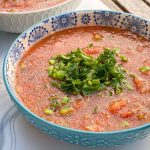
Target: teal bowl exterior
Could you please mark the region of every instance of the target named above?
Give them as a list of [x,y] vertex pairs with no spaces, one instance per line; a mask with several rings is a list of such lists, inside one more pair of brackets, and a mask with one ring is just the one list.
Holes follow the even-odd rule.
[[60,126],[47,121],[39,117],[26,108],[22,103],[17,97],[14,86],[15,71],[17,63],[20,59],[24,53],[26,51],[34,44],[40,40],[48,35],[53,33],[67,28],[71,28],[79,26],[87,26],[91,25],[98,26],[110,26],[112,27],[126,29],[136,33],[150,40],[150,25],[149,21],[139,17],[126,13],[116,12],[112,11],[94,10],[90,11],[81,11],[66,13],[68,14],[63,14],[49,18],[31,27],[19,36],[14,42],[6,55],[3,67],[3,76],[5,85],[9,95],[10,95],[12,101],[27,120],[45,133],[53,136],[62,141],[77,144],[84,146],[95,147],[110,147],[119,146],[131,143],[144,138],[150,134],[150,124],[146,124],[138,127],[120,131],[108,132],[90,132],[78,130],[73,129]]

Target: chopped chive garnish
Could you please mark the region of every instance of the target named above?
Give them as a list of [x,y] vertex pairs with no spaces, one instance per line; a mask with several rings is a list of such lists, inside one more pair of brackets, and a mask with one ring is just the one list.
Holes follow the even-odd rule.
[[70,107],[65,107],[60,109],[60,114],[62,115],[66,115],[72,112],[74,110]]
[[52,78],[60,79],[64,79],[65,75],[65,71],[60,70],[58,71],[54,71],[52,75],[54,77]]
[[118,56],[120,51],[120,49],[118,48],[113,48],[113,51],[116,53],[114,54]]
[[130,77],[135,78],[137,76],[134,74],[130,74]]
[[127,83],[126,86],[127,89],[129,90],[133,90],[133,89],[132,85]]
[[52,100],[57,100],[58,98],[58,96],[51,96],[47,99]]
[[69,103],[70,99],[71,98],[69,98],[65,96],[64,98],[63,96],[62,103],[65,104]]
[[53,65],[54,64],[56,63],[55,59],[51,59],[50,61],[49,59],[49,63]]
[[116,56],[116,52],[117,54],[119,50],[118,48],[114,49],[104,48],[104,50],[97,58],[86,55],[81,49],[78,49],[68,54],[64,55],[59,55],[54,58],[50,59],[51,65],[50,70],[48,70],[48,74],[50,78],[51,77],[55,79],[56,80],[52,82],[52,85],[59,88],[63,91],[70,94],[76,94],[87,95],[106,89],[107,87],[111,87],[113,88],[115,93],[120,95],[124,87],[123,81],[126,79],[126,72],[124,68],[121,65],[117,64]]
[[60,102],[57,100],[53,100],[50,105],[50,107],[52,110],[56,110],[57,108],[61,106]]
[[53,114],[53,110],[49,109],[45,109],[44,112],[45,114],[49,115]]
[[128,121],[122,121],[121,124],[122,127],[128,127],[130,125]]
[[143,73],[146,73],[150,71],[150,66],[143,66],[138,69]]
[[126,56],[122,55],[120,57],[121,61],[126,62],[128,62],[128,58]]

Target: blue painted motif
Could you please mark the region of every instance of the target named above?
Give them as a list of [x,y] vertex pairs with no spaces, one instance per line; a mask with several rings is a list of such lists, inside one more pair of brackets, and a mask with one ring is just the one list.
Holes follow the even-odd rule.
[[27,37],[27,33],[23,33],[21,36],[23,40],[24,39]]
[[76,26],[77,20],[77,18],[76,13],[68,13],[70,14],[65,14],[58,16],[57,16],[53,18],[52,19],[52,25],[53,31],[57,31],[58,30],[70,27],[72,27]]
[[13,46],[11,50],[10,57],[13,64],[14,65],[20,57],[20,56],[24,50],[25,48],[22,43],[22,42],[18,40]]
[[42,22],[45,24],[48,24],[50,20],[51,19],[46,19]]
[[94,20],[96,24],[96,25],[109,26],[113,26],[117,25],[117,24],[119,21],[120,17],[120,13],[116,12],[106,11],[98,11],[94,12]]
[[141,18],[130,15],[129,15],[124,18],[122,23],[121,24],[121,28],[127,29],[138,34],[143,35],[147,35],[148,27],[147,29],[148,25],[148,24],[146,20],[141,19]]
[[82,24],[86,24],[86,25],[90,23],[91,19],[90,15],[89,14],[86,14],[82,15],[82,16],[81,20]]
[[42,38],[47,34],[48,34],[48,30],[42,26],[36,26],[36,27],[31,30],[33,31],[31,31],[29,36],[28,43],[29,46],[34,43],[38,40]]

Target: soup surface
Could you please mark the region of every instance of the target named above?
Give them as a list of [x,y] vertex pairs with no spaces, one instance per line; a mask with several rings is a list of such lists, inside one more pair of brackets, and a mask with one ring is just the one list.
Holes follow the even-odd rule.
[[[138,126],[150,122],[150,49],[149,41],[139,36],[128,31],[109,27],[87,26],[89,27],[81,27],[60,31],[43,39],[26,52],[19,63],[16,72],[16,91],[20,100],[22,101],[24,105],[34,113],[42,118],[59,125],[71,128],[82,130],[98,132],[121,130]],[[95,58],[104,52],[104,48],[116,49],[117,47],[120,51],[116,56],[117,63],[121,65],[126,71],[126,80],[129,84],[131,88],[124,89],[118,94],[114,92],[110,86],[100,91],[94,92],[86,95],[78,94],[75,95],[64,92],[50,83],[55,80],[48,75],[49,60],[59,54],[63,54],[65,55],[79,48],[88,56]],[[88,82],[90,86],[92,82]],[[52,106],[54,107],[57,109],[52,109]],[[63,105],[65,109],[61,109]],[[51,62],[52,65],[55,62]]]
[[19,12],[28,11],[42,9],[50,7],[52,7],[61,3],[65,2],[67,0],[26,0],[28,1],[24,0],[0,0],[0,12]]

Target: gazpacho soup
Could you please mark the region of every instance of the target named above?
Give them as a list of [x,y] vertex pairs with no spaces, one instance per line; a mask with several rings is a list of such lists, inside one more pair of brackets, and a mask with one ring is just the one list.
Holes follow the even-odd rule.
[[149,40],[144,39],[144,38],[129,31],[110,27],[87,26],[85,27],[78,27],[59,31],[43,39],[30,48],[23,56],[17,66],[15,84],[16,91],[19,98],[28,109],[40,117],[48,121],[65,127],[88,131],[100,132],[120,130],[136,127],[150,122],[150,47]]
[[67,0],[26,0],[28,1],[24,0],[0,0],[0,12],[18,12],[29,11],[41,9],[55,6],[66,1]]

